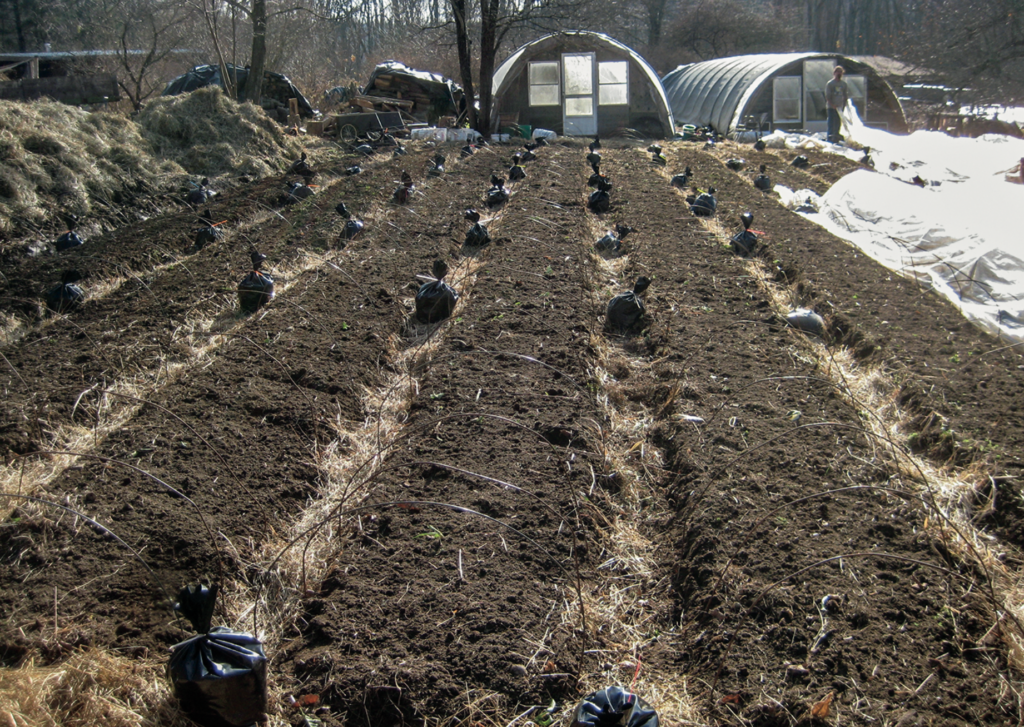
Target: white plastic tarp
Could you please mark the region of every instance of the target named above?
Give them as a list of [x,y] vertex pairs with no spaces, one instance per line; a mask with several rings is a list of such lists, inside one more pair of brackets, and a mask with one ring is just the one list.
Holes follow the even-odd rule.
[[[809,201],[820,210],[805,215],[891,269],[931,287],[956,305],[968,319],[1009,343],[1024,342],[1024,239],[1016,213],[1024,211],[1024,187],[1019,182],[1019,166],[1024,155],[1024,140],[991,134],[976,139],[951,137],[939,132],[918,131],[906,137],[864,127],[849,108],[844,130],[848,139],[869,147],[876,171],[858,170],[838,181],[819,199],[806,189],[796,192],[776,187],[792,208]],[[777,133],[765,141],[795,149],[813,146],[860,159],[862,152],[812,139]]]

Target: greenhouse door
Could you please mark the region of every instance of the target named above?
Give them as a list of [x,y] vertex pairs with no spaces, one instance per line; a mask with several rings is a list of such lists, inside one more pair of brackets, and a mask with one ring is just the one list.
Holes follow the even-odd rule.
[[592,136],[597,134],[597,113],[595,72],[595,55],[592,53],[562,54],[564,100],[563,113],[563,134],[570,136]]

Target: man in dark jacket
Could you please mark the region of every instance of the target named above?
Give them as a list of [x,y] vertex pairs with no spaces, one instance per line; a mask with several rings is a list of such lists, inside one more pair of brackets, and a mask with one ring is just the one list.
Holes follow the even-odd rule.
[[826,84],[825,92],[827,111],[827,140],[832,143],[838,143],[841,139],[840,133],[841,123],[840,114],[845,108],[849,100],[849,87],[843,79],[844,69],[840,66],[835,66],[833,73],[833,79]]

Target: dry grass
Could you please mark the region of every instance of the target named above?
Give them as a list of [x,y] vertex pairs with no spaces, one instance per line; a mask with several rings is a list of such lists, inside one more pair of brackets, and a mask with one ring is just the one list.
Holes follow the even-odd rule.
[[213,177],[227,174],[260,177],[279,172],[299,154],[300,142],[286,135],[276,123],[251,104],[237,104],[215,87],[180,96],[154,99],[148,103],[136,121],[115,113],[89,112],[57,102],[37,101],[30,103],[0,102],[0,231],[9,237],[48,236],[55,230],[64,229],[54,212],[73,213],[85,220],[83,230],[96,226],[88,218],[97,219],[128,197],[178,189],[184,182],[184,174]]
[[288,135],[260,109],[251,104],[239,104],[225,95],[219,87],[213,86],[178,96],[157,98],[147,103],[137,119],[141,135],[159,158],[171,160],[192,174],[212,177],[229,173],[261,177],[284,170],[286,164],[297,158],[300,152],[300,142]]
[[74,107],[52,101],[37,101],[32,103],[0,102],[0,231],[9,235],[23,234],[54,227],[53,212],[59,210],[85,217],[96,211],[96,202],[112,203],[124,190],[153,189],[164,186],[169,178],[183,173],[176,163],[155,157],[137,125],[118,115],[86,112]]
[[58,666],[37,666],[31,662],[16,669],[0,670],[0,727],[138,727],[158,725],[169,727],[188,727],[194,724],[180,713],[173,698],[161,664],[152,659],[130,659],[104,651],[93,650],[77,652]]
[[[598,572],[601,577],[584,591],[583,604],[566,601],[562,613],[563,624],[571,628],[580,622],[580,607],[584,609],[590,635],[602,648],[589,650],[591,671],[581,675],[580,690],[585,693],[614,684],[630,687],[656,708],[663,724],[704,724],[685,677],[672,670],[662,671],[643,664],[643,651],[658,638],[670,638],[661,620],[663,600],[668,597],[669,585],[665,579],[655,581],[656,544],[643,534],[648,521],[665,511],[652,483],[664,464],[657,448],[646,446],[647,431],[656,422],[660,407],[653,408],[644,400],[631,402],[626,390],[654,382],[656,361],[627,352],[628,342],[605,338],[595,323],[589,343],[596,356],[591,363],[591,377],[600,384],[596,399],[602,418],[587,425],[591,447],[601,456],[601,472],[594,472],[594,486],[582,496],[601,499],[608,515],[604,516]],[[610,297],[632,283],[621,279],[630,257],[604,258],[593,247],[593,241],[603,235],[607,226],[588,215],[582,249],[591,266],[586,284],[589,301],[595,311],[604,307]],[[613,497],[597,487],[597,477],[614,475],[619,491]],[[567,723],[576,704],[566,704],[556,717]],[[630,371],[621,382],[608,371],[625,367]],[[642,230],[630,238],[630,250],[642,243]]]

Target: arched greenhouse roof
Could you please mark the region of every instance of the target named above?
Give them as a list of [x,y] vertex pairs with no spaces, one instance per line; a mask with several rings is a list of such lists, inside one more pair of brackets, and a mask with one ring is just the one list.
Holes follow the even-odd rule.
[[564,31],[544,36],[520,47],[501,63],[494,73],[492,83],[493,98],[500,98],[512,81],[532,57],[538,53],[558,46],[568,39],[576,39],[595,47],[603,46],[629,56],[642,71],[650,85],[655,98],[660,100],[659,119],[662,123],[667,136],[674,134],[674,122],[670,105],[661,81],[655,71],[641,55],[631,48],[605,34],[589,31]]
[[852,58],[832,53],[809,53],[761,54],[728,57],[679,66],[661,79],[669,102],[677,123],[701,126],[709,124],[721,133],[727,133],[739,125],[747,105],[764,83],[790,65],[808,60],[833,59],[849,71],[854,68],[870,77],[872,82],[885,88],[893,106],[903,112],[894,93],[873,68]]

